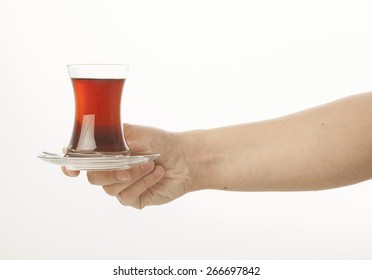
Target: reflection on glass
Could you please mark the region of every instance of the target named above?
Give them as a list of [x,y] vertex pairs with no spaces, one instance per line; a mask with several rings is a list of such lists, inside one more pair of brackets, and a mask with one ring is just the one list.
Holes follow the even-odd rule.
[[92,151],[96,149],[97,147],[95,140],[94,132],[95,122],[95,117],[94,113],[89,115],[84,115],[83,117],[82,126],[79,138],[79,141],[76,150],[80,152],[87,151]]

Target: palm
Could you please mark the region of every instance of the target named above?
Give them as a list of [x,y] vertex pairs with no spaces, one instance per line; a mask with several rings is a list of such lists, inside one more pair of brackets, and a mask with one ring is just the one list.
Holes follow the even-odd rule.
[[126,139],[130,148],[133,152],[155,152],[160,153],[159,158],[155,160],[155,164],[161,166],[164,170],[163,178],[156,184],[144,192],[141,196],[141,200],[144,205],[160,205],[171,201],[185,194],[190,184],[190,174],[181,145],[178,143],[176,134],[171,133],[161,130],[149,127],[125,125],[125,133]]

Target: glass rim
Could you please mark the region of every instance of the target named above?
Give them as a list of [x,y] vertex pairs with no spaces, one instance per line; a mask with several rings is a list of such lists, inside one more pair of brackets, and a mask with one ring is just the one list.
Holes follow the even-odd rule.
[[80,78],[101,79],[124,79],[128,76],[129,68],[129,64],[68,64],[66,66],[69,74],[71,78]]

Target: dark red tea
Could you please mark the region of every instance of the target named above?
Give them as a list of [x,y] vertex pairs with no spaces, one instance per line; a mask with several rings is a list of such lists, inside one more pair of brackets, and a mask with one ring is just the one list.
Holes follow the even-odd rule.
[[67,153],[125,153],[129,151],[124,139],[122,125],[120,115],[121,97],[125,79],[94,79],[72,78],[75,97],[75,118],[73,131]]

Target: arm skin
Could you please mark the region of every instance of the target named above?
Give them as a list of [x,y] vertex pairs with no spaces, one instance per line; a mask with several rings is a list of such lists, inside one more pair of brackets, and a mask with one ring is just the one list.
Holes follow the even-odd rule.
[[[321,106],[272,120],[206,130],[201,130],[173,133],[153,128],[126,124],[124,128],[127,142],[132,151],[151,152],[159,152],[161,156],[153,162],[137,166],[129,170],[113,171],[88,171],[87,175],[89,182],[94,185],[101,185],[108,194],[116,197],[122,204],[141,209],[149,205],[157,205],[169,202],[189,192],[204,189],[212,189],[242,191],[304,191],[328,189],[349,185],[372,178],[372,93],[364,93],[346,98]],[[69,176],[77,176],[79,172],[72,172],[64,169],[65,174]]]
[[183,133],[181,137],[191,172],[194,176],[192,190],[207,188],[212,189],[226,189],[238,191],[295,191],[318,190],[345,186],[372,178],[372,93],[365,93],[346,98],[321,106],[276,119],[261,122],[214,129],[202,131],[194,131]]

